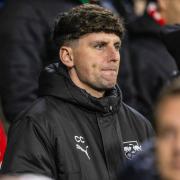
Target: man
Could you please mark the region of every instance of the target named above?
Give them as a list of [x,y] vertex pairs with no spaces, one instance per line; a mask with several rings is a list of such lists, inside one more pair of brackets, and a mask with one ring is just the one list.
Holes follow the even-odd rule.
[[120,58],[119,49],[121,45],[121,41],[124,30],[122,20],[110,11],[99,6],[87,4],[74,8],[67,12],[59,14],[55,22],[55,27],[53,33],[53,38],[59,50],[60,63],[51,65],[45,69],[40,78],[40,97],[32,106],[18,121],[12,124],[9,133],[7,150],[2,167],[2,173],[31,173],[42,174],[55,179],[72,180],[88,179],[89,180],[109,179],[118,180],[118,174],[126,159],[132,159],[141,148],[141,143],[153,134],[150,124],[142,116],[122,102],[121,92],[116,84]]
[[180,79],[178,78],[172,83],[172,87],[171,87],[162,94],[161,101],[158,105],[156,114],[157,118],[157,127],[158,131],[157,144],[157,165],[162,179],[166,179],[177,180],[180,178],[180,124],[179,120],[180,114],[179,107],[180,109]]
[[[121,1],[117,0],[65,0],[38,0],[34,1],[30,0],[15,0],[17,1],[7,0],[0,12],[0,22],[1,26],[0,31],[0,73],[0,95],[2,102],[2,107],[6,120],[9,122],[15,121],[17,116],[24,110],[28,108],[38,97],[38,81],[40,72],[45,66],[54,62],[58,62],[58,57],[55,55],[54,48],[50,40],[50,36],[52,21],[57,13],[65,11],[75,6],[85,3],[97,3],[102,6],[110,8],[116,11],[121,7]],[[127,50],[123,50],[121,56],[123,59],[121,66],[120,80],[119,83],[123,92],[124,99],[129,105],[133,95],[133,88],[131,91],[131,72],[129,69],[129,57],[125,56]],[[120,11],[122,13],[122,7]]]
[[133,22],[129,24],[128,28],[129,36],[129,40],[131,59],[133,75],[135,88],[137,93],[137,103],[133,107],[143,114],[146,117],[154,124],[153,118],[152,116],[153,112],[153,108],[160,90],[169,78],[173,72],[177,70],[176,64],[170,53],[167,51],[165,46],[160,37],[160,33],[163,27],[168,24],[180,23],[180,15],[179,0],[149,0],[146,11],[143,17],[138,18]]

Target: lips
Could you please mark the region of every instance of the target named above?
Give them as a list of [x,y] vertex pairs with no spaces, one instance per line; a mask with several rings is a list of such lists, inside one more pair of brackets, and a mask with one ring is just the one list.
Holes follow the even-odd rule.
[[103,68],[102,71],[113,71],[117,72],[117,68],[115,67],[106,67],[108,68]]
[[117,79],[117,75],[118,69],[113,67],[109,67],[107,68],[103,68],[101,71],[101,77],[105,80],[109,82],[112,82],[114,84],[115,83]]
[[104,69],[102,70],[102,74],[104,74],[106,76],[116,76],[117,74],[117,70],[115,69]]

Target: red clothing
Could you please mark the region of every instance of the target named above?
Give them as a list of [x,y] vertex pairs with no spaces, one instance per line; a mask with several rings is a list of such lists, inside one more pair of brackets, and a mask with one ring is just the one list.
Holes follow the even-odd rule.
[[160,13],[158,11],[157,3],[153,2],[152,2],[148,4],[147,9],[147,14],[154,19],[156,23],[157,23],[161,26],[165,25],[166,23],[165,19],[163,18],[162,17]]
[[6,147],[7,141],[6,133],[5,132],[2,121],[0,119],[0,164],[1,164],[3,159]]

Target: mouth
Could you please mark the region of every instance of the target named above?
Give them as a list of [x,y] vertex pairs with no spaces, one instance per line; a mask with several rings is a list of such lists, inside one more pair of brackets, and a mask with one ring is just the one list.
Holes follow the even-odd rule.
[[113,67],[114,68],[111,67],[107,67],[109,68],[104,68],[101,70],[101,74],[102,78],[109,82],[114,82],[112,83],[116,82],[117,79],[118,69]]
[[113,68],[109,67],[107,68],[103,68],[102,71],[106,71],[104,72],[108,71],[112,72],[110,71],[114,72],[117,72],[117,68]]
[[116,76],[117,74],[117,69],[103,69],[102,71],[102,75],[103,74],[106,76]]

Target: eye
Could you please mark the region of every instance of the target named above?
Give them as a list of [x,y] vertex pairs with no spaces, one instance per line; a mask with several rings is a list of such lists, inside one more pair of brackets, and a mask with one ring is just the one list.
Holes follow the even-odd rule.
[[164,140],[169,140],[174,139],[176,135],[176,131],[174,129],[168,128],[166,129],[164,129],[159,132],[159,137]]
[[106,44],[102,42],[103,43],[98,43],[93,46],[97,49],[100,50],[104,49]]
[[119,51],[121,46],[120,46],[119,42],[118,44],[115,44],[115,48],[118,52]]

